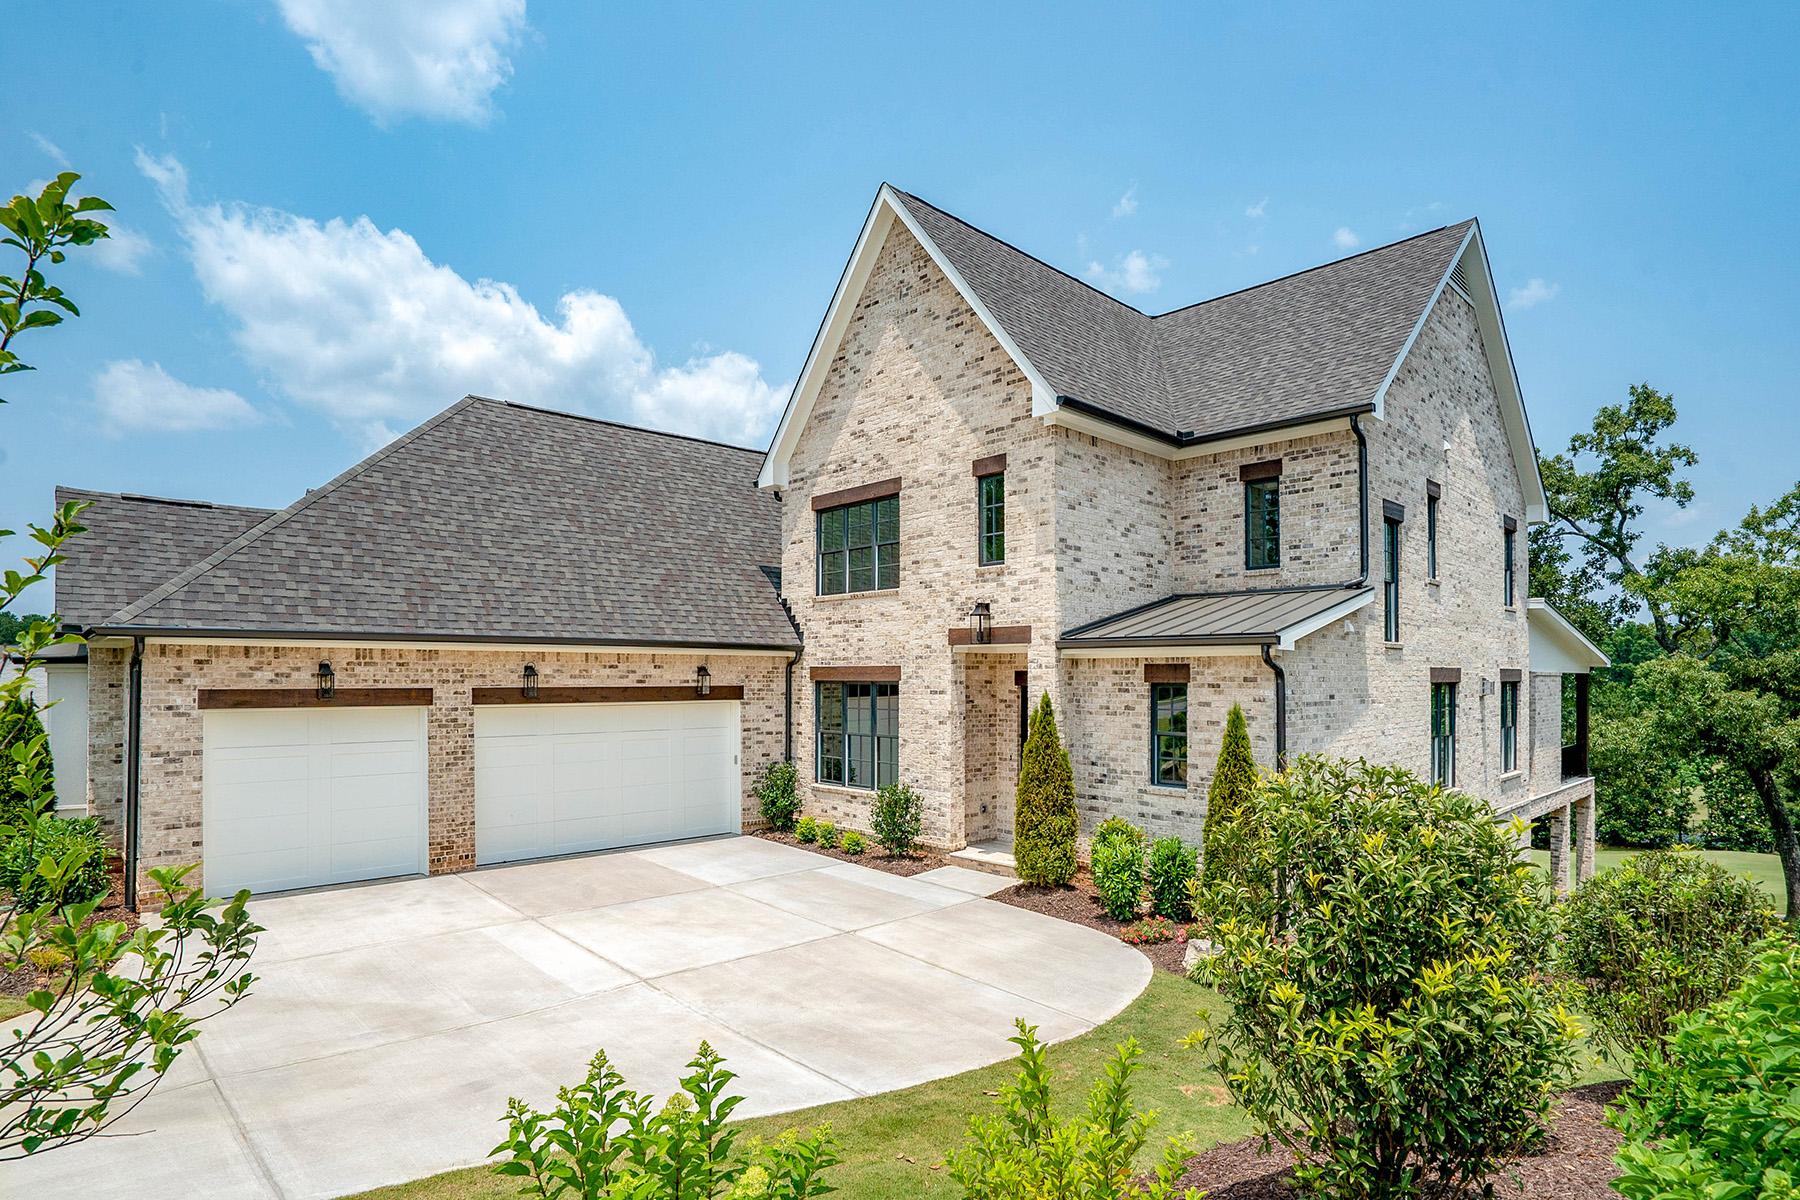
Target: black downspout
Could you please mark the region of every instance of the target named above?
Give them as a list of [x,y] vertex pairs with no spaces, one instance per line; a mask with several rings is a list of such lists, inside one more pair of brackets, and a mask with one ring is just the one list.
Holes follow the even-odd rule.
[[145,639],[137,636],[134,640],[128,676],[127,750],[123,823],[123,838],[125,846],[124,881],[126,907],[134,911],[138,909],[139,813],[139,779],[142,691],[142,662]]
[[1287,695],[1285,673],[1282,667],[1273,660],[1270,643],[1263,643],[1261,648],[1263,660],[1273,673],[1275,685],[1275,745],[1277,770],[1286,769],[1287,739],[1286,717]]
[[1360,589],[1366,585],[1370,569],[1369,529],[1368,448],[1366,435],[1359,423],[1359,414],[1350,414],[1350,426],[1359,446],[1359,526],[1360,548],[1360,574],[1355,586]]
[[793,669],[800,655],[797,651],[788,661],[786,665],[785,719],[784,740],[784,760],[791,763],[794,759],[793,748]]

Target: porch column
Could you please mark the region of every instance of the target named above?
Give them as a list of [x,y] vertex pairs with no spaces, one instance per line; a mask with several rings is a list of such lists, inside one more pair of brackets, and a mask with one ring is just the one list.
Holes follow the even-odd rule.
[[1548,814],[1550,838],[1549,857],[1549,872],[1553,888],[1560,895],[1570,890],[1569,868],[1570,862],[1571,805],[1564,806]]
[[1594,877],[1596,822],[1595,794],[1591,788],[1572,805],[1573,813],[1574,864],[1576,886]]

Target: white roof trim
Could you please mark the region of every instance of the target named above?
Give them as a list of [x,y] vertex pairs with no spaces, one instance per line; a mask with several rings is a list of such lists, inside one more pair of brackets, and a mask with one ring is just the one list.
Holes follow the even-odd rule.
[[[1506,335],[1491,270],[1478,222],[1474,222],[1374,397],[1375,417],[1384,418],[1385,397],[1442,294],[1448,287],[1470,302],[1477,320],[1513,458],[1520,477],[1525,504],[1524,518],[1527,524],[1545,523],[1549,518],[1546,498],[1511,348]],[[1451,277],[1460,263],[1473,295],[1452,283]]]
[[1283,650],[1292,650],[1299,640],[1371,604],[1375,598],[1375,589],[1369,588],[1352,595],[1344,601],[1280,631],[1278,647]]
[[1611,666],[1610,658],[1565,617],[1542,598],[1527,598],[1527,614],[1530,637],[1533,643],[1533,671],[1539,670],[1539,643],[1544,643],[1575,666],[1574,674]]
[[[500,637],[490,641],[432,639],[427,637],[416,640],[383,640],[324,634],[273,636],[250,633],[239,636],[211,633],[185,634],[175,631],[144,635],[147,645],[235,646],[263,648],[318,648],[460,651],[471,653],[516,652],[548,656],[572,654],[635,657],[673,655],[718,658],[794,658],[798,650],[789,650],[659,644],[627,645],[612,643],[509,642]],[[88,639],[90,647],[129,647],[132,637],[112,635]]]
[[1093,647],[1071,646],[1058,648],[1059,657],[1065,659],[1148,659],[1161,660],[1183,658],[1226,657],[1259,657],[1261,643],[1197,643],[1193,644],[1161,644],[1138,647],[1101,646]]
[[890,185],[883,183],[881,187],[782,416],[758,480],[758,487],[771,488],[788,486],[788,464],[853,315],[856,299],[861,295],[894,220],[898,219],[920,244],[1031,383],[1034,416],[1057,409],[1056,395],[952,264],[912,216]]
[[1282,428],[1225,437],[1178,448],[1100,418],[1062,406],[1043,416],[1044,425],[1065,428],[1170,461],[1181,461],[1226,453],[1252,447],[1296,440],[1350,430],[1349,417],[1332,417]]

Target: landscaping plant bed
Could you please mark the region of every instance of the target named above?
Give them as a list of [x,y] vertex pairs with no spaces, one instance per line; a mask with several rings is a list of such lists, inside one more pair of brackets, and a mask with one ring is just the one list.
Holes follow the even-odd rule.
[[879,844],[873,843],[861,854],[850,854],[838,849],[825,849],[814,843],[802,843],[793,833],[763,829],[754,831],[755,836],[831,858],[864,866],[902,876],[913,876],[942,866],[951,865],[945,858],[923,850],[916,850],[912,855],[903,857],[890,856]]
[[[83,929],[106,922],[124,922],[127,936],[141,924],[141,916],[124,905],[124,882],[122,868],[115,863],[108,873],[109,891],[102,906],[96,909],[83,924]],[[27,965],[17,972],[0,972],[0,995],[21,996],[40,988],[50,987],[57,976]],[[0,905],[11,905],[10,897],[6,897]]]
[[[1496,1197],[1531,1200],[1617,1200],[1609,1182],[1619,1174],[1612,1158],[1622,1137],[1603,1123],[1606,1107],[1623,1090],[1624,1082],[1615,1080],[1578,1087],[1560,1095],[1552,1105],[1551,1127],[1540,1147],[1509,1161],[1490,1178]],[[1266,1155],[1262,1153],[1264,1139],[1255,1137],[1216,1147],[1191,1159],[1178,1187],[1204,1189],[1208,1200],[1292,1200],[1302,1194],[1293,1187],[1293,1154],[1272,1142]],[[1463,1200],[1481,1195],[1478,1187],[1452,1193],[1428,1188],[1425,1194],[1435,1200]]]
[[[1109,916],[1086,868],[1081,868],[1070,885],[1043,886],[1020,883],[994,894],[990,899],[1099,930],[1113,937],[1120,937],[1130,923],[1114,920]],[[1137,946],[1158,968],[1183,975],[1182,963],[1185,952],[1185,940],[1174,940],[1160,944]],[[1178,933],[1186,927],[1180,923],[1175,923]]]

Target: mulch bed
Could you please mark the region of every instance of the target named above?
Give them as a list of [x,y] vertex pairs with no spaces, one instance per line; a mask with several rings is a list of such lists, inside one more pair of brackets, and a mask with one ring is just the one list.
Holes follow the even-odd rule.
[[[83,924],[83,929],[105,922],[123,922],[127,928],[127,936],[141,924],[141,916],[123,905],[124,883],[122,868],[115,864],[109,873],[109,892],[106,899]],[[12,973],[0,971],[0,995],[22,996],[36,989],[50,986],[54,977],[28,964],[20,970]]]
[[891,856],[877,844],[871,844],[863,854],[853,855],[838,849],[826,849],[815,844],[801,843],[793,833],[763,829],[755,831],[755,836],[825,856],[902,876],[912,876],[943,866],[950,865],[947,859],[924,850],[915,851],[911,856],[901,857]]
[[[1617,1200],[1609,1183],[1618,1173],[1612,1158],[1622,1138],[1603,1123],[1606,1108],[1624,1088],[1624,1081],[1611,1081],[1579,1087],[1563,1094],[1553,1103],[1550,1130],[1539,1147],[1506,1163],[1490,1180],[1496,1197],[1533,1200]],[[1265,1155],[1263,1138],[1252,1138],[1214,1148],[1191,1159],[1178,1187],[1205,1189],[1208,1200],[1292,1200],[1299,1195],[1292,1183],[1293,1155],[1273,1142]],[[1461,1200],[1481,1195],[1477,1188],[1454,1193],[1428,1192],[1434,1198]]]
[[[1087,870],[1082,867],[1071,884],[1058,886],[1040,886],[1021,883],[994,894],[991,899],[1070,922],[1085,925],[1117,938],[1128,924],[1109,917]],[[1181,975],[1186,943],[1174,941],[1162,944],[1136,947],[1160,969]]]

